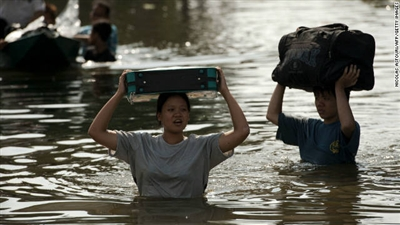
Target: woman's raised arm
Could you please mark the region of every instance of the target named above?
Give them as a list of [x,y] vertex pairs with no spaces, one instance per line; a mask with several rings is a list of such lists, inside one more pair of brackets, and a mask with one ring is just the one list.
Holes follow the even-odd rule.
[[122,98],[126,95],[126,89],[125,80],[126,74],[130,71],[126,70],[122,74],[119,79],[119,84],[118,88],[116,92],[108,101],[97,114],[88,130],[88,134],[98,143],[112,150],[116,150],[117,144],[117,137],[115,132],[107,129],[110,121],[114,112]]
[[250,129],[246,118],[241,108],[237,102],[231,94],[227,86],[224,74],[221,68],[217,67],[219,74],[219,91],[224,98],[228,106],[230,114],[233,124],[233,130],[226,132],[220,137],[219,142],[219,146],[222,152],[226,152],[232,150],[239,145],[246,139],[250,132]]

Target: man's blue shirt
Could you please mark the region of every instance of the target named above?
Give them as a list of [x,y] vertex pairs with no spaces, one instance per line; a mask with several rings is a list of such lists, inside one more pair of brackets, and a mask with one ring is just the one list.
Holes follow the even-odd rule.
[[[111,25],[112,31],[109,38],[107,42],[108,47],[111,53],[115,55],[116,53],[118,42],[118,31],[117,27],[113,24]],[[90,35],[90,34],[92,30],[92,25],[88,25],[81,27],[79,32],[77,33],[79,34],[83,34]],[[82,46],[81,53],[83,55],[85,55],[87,49],[85,48],[88,46]]]
[[353,132],[352,136],[348,141],[342,132],[340,121],[330,124],[324,124],[324,122],[318,119],[304,118],[298,118],[284,115],[282,112],[279,116],[278,126],[279,126],[276,136],[276,138],[287,144],[299,146],[301,159],[308,162],[321,165],[348,163],[355,163],[355,157],[358,151],[360,136],[360,126],[356,121],[356,128]]

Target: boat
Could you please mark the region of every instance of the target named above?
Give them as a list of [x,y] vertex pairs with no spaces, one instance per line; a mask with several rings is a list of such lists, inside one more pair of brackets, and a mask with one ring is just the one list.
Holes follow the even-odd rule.
[[79,5],[78,0],[69,0],[67,6],[56,19],[56,26],[43,26],[43,17],[41,17],[31,23],[24,29],[14,31],[5,38],[7,44],[2,50],[1,63],[3,67],[27,71],[48,71],[61,70],[72,66],[79,65],[76,60],[79,53],[80,43],[72,37],[77,33],[80,25],[80,21],[78,17]]
[[49,29],[46,26],[33,31],[13,42],[7,44],[3,51],[8,57],[10,67],[24,70],[35,71],[42,71],[64,69],[76,63],[76,58],[78,55],[80,46],[80,42],[60,35],[57,31]]

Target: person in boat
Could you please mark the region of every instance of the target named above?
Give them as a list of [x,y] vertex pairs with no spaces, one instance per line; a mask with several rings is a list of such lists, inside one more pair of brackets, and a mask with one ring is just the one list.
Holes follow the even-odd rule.
[[114,130],[108,130],[108,125],[119,103],[126,95],[126,88],[125,77],[128,71],[124,71],[120,77],[117,91],[98,113],[89,128],[88,133],[96,142],[108,148],[109,154],[130,164],[131,173],[139,191],[140,196],[149,197],[174,198],[188,198],[203,197],[207,184],[210,170],[233,155],[234,149],[246,139],[250,132],[248,123],[239,105],[229,91],[222,68],[216,67],[219,73],[218,90],[225,100],[229,109],[233,125],[233,130],[205,135],[199,135],[191,134],[185,137],[184,130],[189,121],[191,109],[189,99],[185,93],[163,93],[159,95],[157,102],[156,119],[163,128],[163,133],[155,136],[145,132],[130,132]]
[[97,62],[109,62],[116,61],[115,56],[113,55],[108,47],[107,40],[108,40],[111,33],[111,26],[109,22],[105,20],[99,20],[93,25],[91,33],[89,39],[89,45],[88,49],[85,54],[84,57],[85,60],[91,60]]
[[23,28],[27,26],[31,22],[42,16],[45,10],[45,0],[0,0],[0,39],[4,39],[7,35],[9,33],[14,29]]
[[[22,34],[21,37],[27,36],[38,31],[42,31],[43,29],[47,29],[47,27],[51,27],[51,26],[55,25],[56,21],[57,13],[57,8],[54,4],[50,3],[45,3],[45,9],[43,15],[44,19],[43,20],[43,27],[40,27],[35,30],[30,30]],[[0,50],[4,49],[8,42],[3,39],[0,39]],[[0,18],[0,22],[1,24],[1,20]]]
[[46,26],[53,25],[55,25],[56,21],[57,13],[57,8],[54,4],[50,3],[46,3],[45,10],[43,15],[44,17],[44,21],[43,21]]
[[348,163],[355,163],[355,157],[358,151],[360,136],[360,126],[355,120],[349,102],[350,92],[348,88],[356,84],[360,71],[354,64],[346,67],[341,78],[337,80],[334,86],[325,88],[321,87],[314,88],[315,104],[318,114],[324,120],[316,119],[295,117],[282,113],[282,105],[285,89],[285,85],[277,84],[270,100],[266,116],[267,120],[279,126],[275,137],[287,144],[299,146],[301,160],[320,165]]
[[[111,9],[109,3],[103,0],[97,0],[92,2],[92,9],[90,15],[91,25],[87,25],[80,28],[80,30],[76,36],[75,34],[75,39],[82,41],[82,46],[81,51],[83,56],[85,54],[87,49],[90,33],[91,33],[93,24],[100,20],[106,20],[110,21],[110,17]],[[112,31],[108,40],[107,39],[108,48],[111,52],[111,53],[115,55],[117,50],[118,40],[118,31],[117,26],[111,23]]]

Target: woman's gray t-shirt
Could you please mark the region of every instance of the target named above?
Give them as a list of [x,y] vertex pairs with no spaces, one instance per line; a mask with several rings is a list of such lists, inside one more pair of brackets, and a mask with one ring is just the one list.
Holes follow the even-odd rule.
[[118,140],[115,154],[110,150],[110,155],[127,162],[130,166],[133,178],[139,190],[140,196],[171,198],[190,198],[203,196],[206,187],[208,182],[209,171],[214,167],[233,155],[233,151],[224,154],[219,148],[219,138],[222,133],[199,136],[192,134],[178,144],[171,145],[165,142],[162,135],[154,136],[148,133],[134,132],[116,131]]

